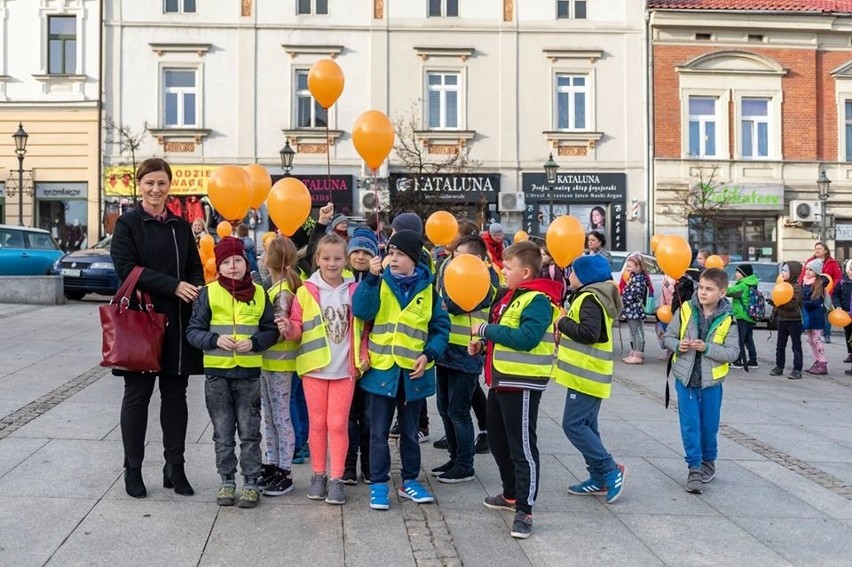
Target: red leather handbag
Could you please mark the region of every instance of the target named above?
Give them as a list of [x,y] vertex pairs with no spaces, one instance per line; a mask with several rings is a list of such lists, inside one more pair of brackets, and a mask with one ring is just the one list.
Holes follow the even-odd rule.
[[[143,268],[136,265],[109,304],[100,306],[99,310],[103,333],[102,348],[103,361],[99,365],[110,368],[138,372],[158,372],[160,368],[160,360],[167,316],[154,311],[149,294],[135,289]],[[139,309],[131,309],[130,299],[135,290]]]

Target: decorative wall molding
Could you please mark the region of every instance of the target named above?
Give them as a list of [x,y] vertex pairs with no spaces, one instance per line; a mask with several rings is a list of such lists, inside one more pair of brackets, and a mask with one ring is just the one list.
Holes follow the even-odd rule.
[[503,22],[512,22],[514,13],[514,0],[503,0]]
[[200,57],[210,50],[212,44],[208,43],[148,43],[154,53],[160,58],[164,53],[174,52],[177,53],[190,53],[195,52]]
[[[552,148],[561,148],[569,146],[583,146],[589,149],[594,149],[597,143],[603,136],[603,132],[567,131],[545,131],[543,133],[545,138],[550,144]],[[567,156],[572,154],[563,154]]]
[[384,0],[374,0],[374,19],[384,19]]
[[313,128],[311,129],[288,129],[282,130],[284,136],[294,144],[310,144],[321,143],[325,145],[329,143],[333,146],[339,138],[343,135],[343,131],[339,130],[329,130],[327,135],[325,128]]
[[211,129],[187,128],[148,128],[147,131],[157,140],[159,144],[164,145],[170,141],[191,141],[195,144],[200,144],[205,137],[211,133]]
[[414,49],[417,55],[425,62],[431,57],[459,57],[463,63],[474,54],[476,48],[470,47],[444,47],[422,46],[415,46]]
[[283,49],[287,52],[291,59],[295,59],[298,55],[322,55],[334,59],[343,51],[344,46],[340,45],[308,45],[282,44]]
[[246,17],[251,16],[252,12],[252,0],[242,0],[241,5],[241,16]]
[[562,59],[588,59],[592,65],[603,56],[603,50],[599,49],[567,48],[543,48],[543,53],[553,64]]
[[191,153],[195,151],[195,143],[186,141],[180,142],[173,142],[167,142],[163,143],[165,152],[174,153]]
[[328,148],[327,144],[323,143],[312,143],[298,144],[297,145],[296,151],[301,154],[325,154]]

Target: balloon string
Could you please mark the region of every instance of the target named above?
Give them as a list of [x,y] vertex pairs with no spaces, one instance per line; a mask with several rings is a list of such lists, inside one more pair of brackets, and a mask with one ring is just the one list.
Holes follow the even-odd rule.
[[[375,199],[376,225],[377,231],[379,228],[381,223],[380,218],[380,212],[381,210],[379,198],[378,178],[378,174],[377,170],[373,169],[372,172],[373,174],[372,181],[374,192]],[[377,238],[379,235],[377,233]]]
[[329,109],[326,109],[326,130],[327,152],[326,151],[327,159],[327,171],[328,181],[329,203],[333,202],[332,201],[332,185],[331,180],[330,157],[330,149],[331,143],[329,126],[328,121],[328,115]]

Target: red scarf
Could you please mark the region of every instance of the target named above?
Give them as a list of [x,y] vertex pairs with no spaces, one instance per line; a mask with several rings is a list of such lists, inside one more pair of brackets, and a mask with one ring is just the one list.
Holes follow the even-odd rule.
[[236,280],[225,276],[220,273],[217,280],[220,285],[227,291],[238,301],[246,303],[250,303],[253,299],[255,294],[255,285],[249,273],[247,272],[241,280]]

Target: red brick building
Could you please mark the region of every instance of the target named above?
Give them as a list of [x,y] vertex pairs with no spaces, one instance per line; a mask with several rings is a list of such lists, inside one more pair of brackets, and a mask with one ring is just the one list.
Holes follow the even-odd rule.
[[[780,260],[805,258],[813,246],[825,219],[827,240],[839,258],[852,258],[852,0],[648,0],[650,75],[653,209],[656,213],[652,232],[687,234],[694,244],[743,260]],[[823,171],[832,182],[823,219],[817,181]]]

